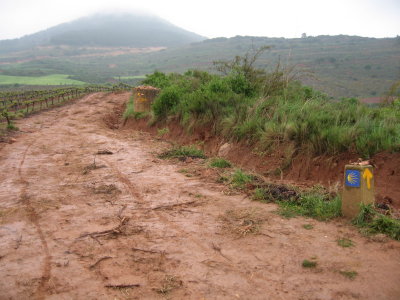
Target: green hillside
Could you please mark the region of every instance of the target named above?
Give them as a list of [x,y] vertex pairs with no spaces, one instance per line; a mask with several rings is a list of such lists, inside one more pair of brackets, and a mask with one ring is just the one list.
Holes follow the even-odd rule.
[[[219,38],[204,40],[201,36],[187,32],[155,17],[135,17],[131,15],[99,16],[81,19],[67,24],[63,24],[42,32],[14,41],[0,41],[0,74],[10,76],[42,76],[56,74],[69,74],[71,79],[91,83],[101,83],[120,80],[129,83],[138,83],[138,77],[159,70],[165,72],[180,72],[193,68],[215,72],[213,61],[230,58],[236,55],[242,55],[251,49],[267,45],[272,48],[258,59],[258,67],[273,68],[279,60],[284,66],[295,66],[302,82],[324,92],[333,97],[376,97],[384,95],[395,81],[400,79],[400,37],[379,39],[353,36],[324,36],[297,38],[296,39],[238,36],[231,38]],[[13,46],[19,48],[10,51]],[[28,48],[21,47],[28,44]]]
[[185,46],[178,49],[171,49],[158,53],[152,53],[145,55],[146,59],[162,71],[183,71],[187,68],[193,68],[205,69],[210,68],[213,60],[230,58],[235,55],[242,55],[251,48],[257,48],[264,45],[268,45],[272,48],[260,58],[258,63],[260,67],[273,68],[280,59],[282,65],[295,65],[300,72],[304,75],[302,79],[303,83],[308,84],[333,96],[340,97],[368,97],[379,96],[386,92],[394,81],[400,79],[400,38],[391,38],[381,39],[346,36],[323,36],[293,39],[256,37],[242,37],[238,36],[230,39],[222,38],[208,40],[198,43]]

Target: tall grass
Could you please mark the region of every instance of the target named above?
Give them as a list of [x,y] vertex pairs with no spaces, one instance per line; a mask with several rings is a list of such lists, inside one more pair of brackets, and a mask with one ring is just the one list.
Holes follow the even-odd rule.
[[162,91],[153,104],[153,110],[156,121],[163,120],[173,117],[180,120],[181,124],[190,130],[197,129],[205,129],[230,140],[243,141],[256,146],[263,151],[283,144],[297,151],[306,151],[315,155],[327,154],[332,155],[348,151],[355,153],[367,158],[380,151],[400,151],[400,99],[384,107],[371,107],[361,104],[355,99],[344,99],[340,101],[332,101],[325,95],[290,79],[289,75],[284,74],[285,70],[279,67],[271,73],[254,71],[249,73],[248,67],[234,62],[227,65],[231,70],[224,69],[226,76],[214,75],[199,71],[189,71],[184,74],[166,74],[158,72],[148,76],[144,82],[162,88]]
[[123,119],[125,120],[129,118],[132,118],[134,114],[134,104],[133,95],[131,95],[127,103],[125,110],[123,114]]

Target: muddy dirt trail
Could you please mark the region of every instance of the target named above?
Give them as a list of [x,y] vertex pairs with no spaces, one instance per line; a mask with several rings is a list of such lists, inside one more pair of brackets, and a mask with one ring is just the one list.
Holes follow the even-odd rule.
[[[277,205],[254,202],[244,195],[228,193],[226,187],[211,181],[206,172],[192,173],[204,161],[178,162],[159,160],[157,154],[169,147],[167,143],[153,138],[147,134],[130,130],[114,130],[105,125],[104,117],[129,98],[129,93],[111,94],[98,93],[87,96],[73,104],[35,115],[18,122],[20,130],[15,143],[5,145],[0,151],[0,299],[336,299],[400,299],[400,243],[382,238],[369,238],[361,236],[356,229],[342,220],[326,223],[304,218],[284,219],[275,213]],[[339,246],[337,240],[342,238],[352,239],[354,246],[345,248]],[[306,259],[316,261],[316,268],[303,268],[302,263]],[[303,224],[311,224],[312,229],[303,228]]]

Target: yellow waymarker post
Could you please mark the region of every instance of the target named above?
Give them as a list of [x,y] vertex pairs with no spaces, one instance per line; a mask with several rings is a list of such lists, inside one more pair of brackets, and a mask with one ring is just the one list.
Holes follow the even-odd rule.
[[155,98],[158,94],[160,91],[160,89],[150,86],[138,86],[133,89],[134,101],[134,111],[137,112],[149,112],[151,109],[151,105]]
[[353,218],[358,215],[361,203],[368,204],[373,204],[375,200],[374,195],[374,184],[373,167],[370,165],[345,165],[345,171],[344,186],[342,196],[342,214],[346,217]]

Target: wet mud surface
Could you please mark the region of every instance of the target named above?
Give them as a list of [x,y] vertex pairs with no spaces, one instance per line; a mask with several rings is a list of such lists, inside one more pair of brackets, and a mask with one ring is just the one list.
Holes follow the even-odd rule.
[[[0,299],[400,299],[400,243],[381,237],[364,237],[352,226],[341,220],[326,223],[304,218],[285,219],[275,213],[277,205],[253,202],[244,194],[227,192],[224,186],[215,182],[202,167],[204,160],[191,160],[185,162],[162,160],[156,156],[171,145],[144,132],[117,128],[117,121],[112,119],[110,113],[129,99],[129,93],[115,94],[96,93],[88,96],[72,104],[35,115],[17,122],[21,132],[15,138],[14,143],[3,146],[0,152]],[[337,244],[339,239],[351,239],[353,246],[344,248]],[[317,262],[316,268],[303,268],[302,263],[305,259]]]

